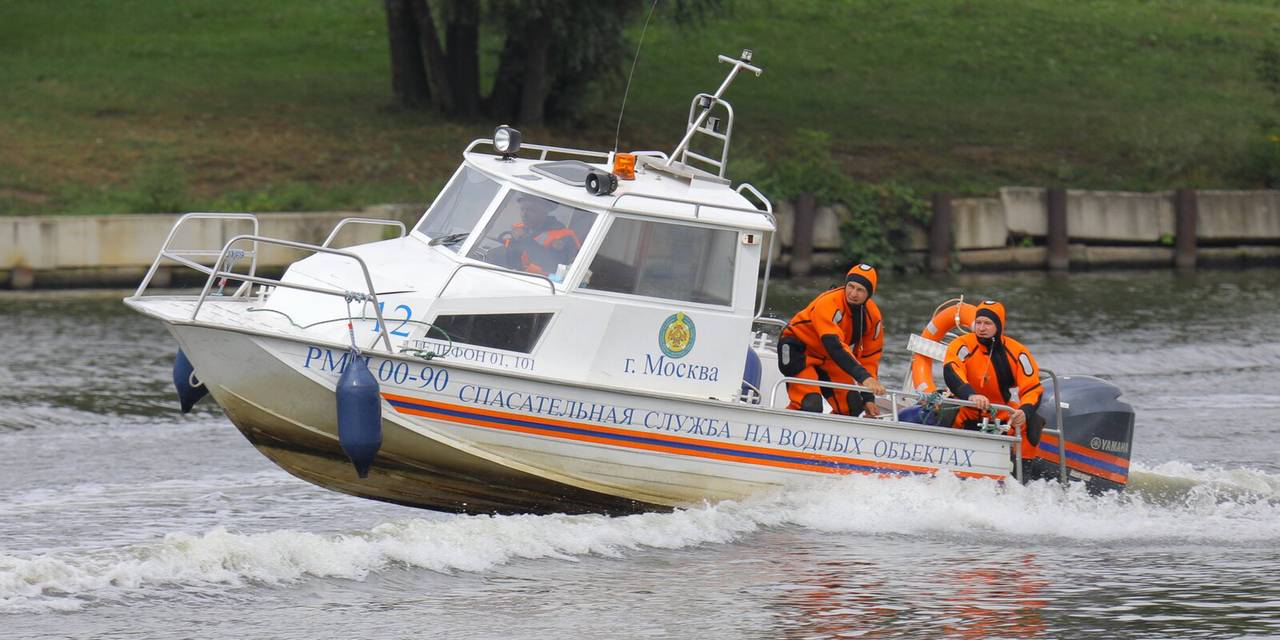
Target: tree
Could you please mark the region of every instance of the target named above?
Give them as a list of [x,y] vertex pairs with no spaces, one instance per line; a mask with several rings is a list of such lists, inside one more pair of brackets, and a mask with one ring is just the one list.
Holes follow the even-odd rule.
[[[433,107],[450,116],[468,117],[482,114],[519,124],[539,125],[548,119],[573,113],[574,102],[588,85],[603,78],[619,76],[632,49],[625,44],[624,27],[649,5],[640,0],[384,0],[391,57],[392,85],[397,103],[409,109]],[[499,57],[493,88],[487,96],[480,94],[479,48],[482,28],[500,34],[503,44]],[[706,7],[718,4],[719,0],[675,0],[670,16],[680,23],[691,23],[703,17]]]

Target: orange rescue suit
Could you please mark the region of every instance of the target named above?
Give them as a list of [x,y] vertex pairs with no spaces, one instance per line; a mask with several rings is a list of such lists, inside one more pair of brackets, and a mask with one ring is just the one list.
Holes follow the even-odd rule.
[[[788,348],[787,342],[801,344],[803,361],[792,362],[790,372],[782,367],[784,354],[780,352],[780,370],[792,377],[855,384],[877,376],[883,345],[882,315],[875,302],[869,298],[863,305],[851,309],[845,298],[844,286],[819,295],[804,309],[795,315],[781,334],[780,349]],[[788,383],[789,409],[820,410],[820,395],[818,408],[804,405],[806,396],[817,394],[825,396],[835,412],[847,415],[857,415],[862,412],[864,403],[873,399],[871,395],[797,383]]]
[[[553,273],[556,264],[545,265],[540,262],[557,261],[568,264],[572,260],[581,246],[581,241],[573,231],[562,226],[552,218],[547,218],[541,229],[528,230],[524,222],[517,222],[513,224],[512,230],[524,229],[527,234],[519,243],[521,268],[526,272],[543,275]],[[510,248],[514,242],[508,237],[504,242],[504,246]],[[536,256],[530,256],[530,249],[535,250]]]
[[[1018,341],[1003,335],[1003,307],[997,303],[984,302],[979,309],[986,307],[995,311],[999,317],[998,330],[990,344],[983,344],[976,334],[967,334],[953,340],[948,347],[943,368],[947,386],[956,397],[966,400],[975,393],[985,396],[994,403],[1009,405],[1021,409],[1026,416],[1028,427],[1033,424],[1043,389],[1039,376],[1038,365],[1027,348]],[[981,411],[972,407],[962,407],[952,425],[957,428],[974,428],[981,419]],[[1011,376],[1007,386],[1001,384],[996,363],[992,356],[996,341],[1000,341]],[[1028,434],[1032,429],[1024,428],[1023,458],[1034,456],[1039,440],[1039,432]],[[1004,422],[1010,418],[1009,411],[1000,411],[997,416]]]

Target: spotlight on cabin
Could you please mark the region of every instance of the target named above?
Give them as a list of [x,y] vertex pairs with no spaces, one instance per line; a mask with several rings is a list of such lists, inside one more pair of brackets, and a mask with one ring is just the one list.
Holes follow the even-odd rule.
[[520,148],[522,139],[519,131],[506,125],[501,125],[495,131],[493,135],[493,144],[496,151],[502,155],[501,161],[511,161]]

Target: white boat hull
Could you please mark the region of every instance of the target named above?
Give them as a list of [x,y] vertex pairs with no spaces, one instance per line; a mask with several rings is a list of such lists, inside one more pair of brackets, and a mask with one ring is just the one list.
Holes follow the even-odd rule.
[[359,496],[437,510],[484,513],[629,512],[737,498],[809,478],[848,473],[896,475],[947,473],[1004,480],[1010,476],[1010,438],[891,422],[800,413],[738,403],[650,395],[599,386],[554,383],[511,372],[447,361],[373,355],[367,363],[381,385],[383,443],[368,477],[360,480],[338,445],[334,387],[348,356],[343,346],[210,324],[181,322],[150,311],[165,321],[212,395],[250,442],[288,472],[323,487]]

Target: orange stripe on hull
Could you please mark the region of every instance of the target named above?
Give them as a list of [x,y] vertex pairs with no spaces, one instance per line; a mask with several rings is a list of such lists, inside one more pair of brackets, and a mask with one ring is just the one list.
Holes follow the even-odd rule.
[[[477,416],[457,415],[442,416],[439,412],[392,404],[397,412],[467,425],[546,437],[554,437],[568,440],[724,461],[831,474],[864,473],[870,475],[920,474],[935,475],[939,469],[935,467],[924,467],[790,451],[702,440],[606,427],[591,424],[549,419],[474,407],[435,402],[419,398],[383,393],[383,397],[394,402],[417,405],[431,409]],[[953,471],[958,477],[1001,479],[1005,476],[977,472]],[[808,462],[762,459],[748,455],[736,455],[732,452],[803,459]],[[539,425],[597,432],[601,434],[571,433],[543,428]],[[726,452],[690,450],[689,446],[729,450]],[[641,438],[658,442],[621,441],[616,437]],[[872,467],[881,471],[842,468],[836,465]],[[502,423],[495,420],[524,422],[532,425]]]

